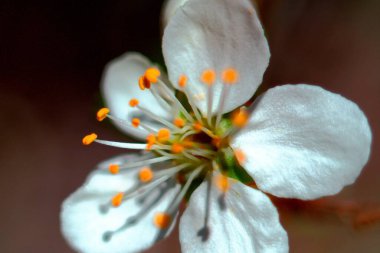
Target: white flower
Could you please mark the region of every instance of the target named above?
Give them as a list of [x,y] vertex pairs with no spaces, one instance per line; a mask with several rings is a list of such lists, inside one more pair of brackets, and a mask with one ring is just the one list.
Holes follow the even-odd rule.
[[251,185],[252,179],[260,190],[281,197],[309,200],[337,193],[345,186],[354,182],[370,156],[371,132],[366,118],[357,105],[341,96],[312,85],[284,85],[268,90],[249,108],[242,107],[253,95],[261,82],[270,57],[269,48],[260,23],[252,6],[247,0],[189,0],[184,6],[178,9],[166,27],[163,40],[163,52],[171,83],[189,99],[182,105],[168,79],[143,56],[135,53],[128,53],[113,61],[107,66],[103,82],[103,92],[109,109],[99,110],[98,119],[111,118],[122,131],[139,138],[147,138],[147,144],[100,141],[95,134],[84,137],[84,144],[95,142],[123,148],[148,150],[141,154],[120,156],[104,162],[89,176],[85,184],[64,201],[61,216],[63,234],[74,249],[83,252],[134,252],[144,250],[170,233],[176,221],[180,202],[191,195],[188,205],[180,221],[180,239],[183,252],[288,252],[288,236],[280,224],[277,211],[266,195]]

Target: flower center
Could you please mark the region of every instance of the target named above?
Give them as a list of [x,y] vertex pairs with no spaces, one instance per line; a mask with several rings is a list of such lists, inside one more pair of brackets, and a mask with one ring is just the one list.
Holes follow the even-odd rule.
[[[167,210],[156,214],[152,222],[158,229],[167,229],[174,217],[182,200],[189,198],[192,192],[205,180],[211,181],[212,172],[217,172],[219,176],[213,181],[222,194],[229,190],[230,184],[228,177],[236,178],[242,182],[247,175],[239,164],[245,159],[244,154],[239,150],[233,150],[229,145],[229,137],[237,130],[245,126],[248,120],[248,114],[244,106],[231,113],[223,115],[224,105],[230,86],[238,83],[239,77],[238,71],[233,68],[227,68],[220,74],[223,86],[216,113],[212,114],[212,109],[214,96],[213,87],[217,79],[217,73],[212,69],[207,69],[202,72],[199,79],[207,88],[207,112],[201,112],[196,105],[197,100],[204,99],[204,96],[192,95],[189,91],[188,79],[187,75],[181,75],[178,80],[180,91],[176,93],[160,79],[161,73],[157,68],[148,68],[137,82],[141,90],[150,91],[159,104],[173,115],[177,115],[171,121],[157,115],[152,111],[148,109],[147,105],[142,105],[138,99],[134,98],[129,101],[129,105],[162,125],[161,129],[155,129],[138,118],[133,118],[130,122],[114,117],[108,108],[101,108],[97,114],[97,120],[102,121],[106,118],[122,123],[125,127],[139,129],[149,132],[146,138],[146,143],[128,143],[100,140],[94,133],[84,137],[82,141],[85,146],[95,142],[121,148],[145,150],[142,160],[117,164],[110,164],[108,169],[111,174],[118,174],[138,169],[136,186],[124,192],[115,193],[114,197],[109,202],[101,206],[101,211],[106,212],[111,207],[117,207],[127,200],[147,193],[171,180],[182,186]],[[107,232],[106,238],[110,239],[113,232]],[[160,164],[160,169],[156,169],[156,164]]]

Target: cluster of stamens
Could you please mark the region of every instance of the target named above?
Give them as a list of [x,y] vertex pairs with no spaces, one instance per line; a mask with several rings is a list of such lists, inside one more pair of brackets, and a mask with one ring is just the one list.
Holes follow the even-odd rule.
[[[213,87],[218,77],[215,71],[207,68],[200,76],[200,82],[207,86],[207,111],[203,113],[196,106],[196,100],[203,99],[205,96],[193,95],[189,91],[188,77],[182,74],[178,80],[178,87],[188,99],[186,105],[179,100],[172,89],[163,82],[158,68],[153,67],[147,69],[137,82],[141,90],[150,91],[156,100],[165,108],[175,108],[176,116],[170,121],[157,115],[152,111],[140,104],[139,100],[134,98],[129,101],[129,106],[141,111],[144,114],[163,126],[159,129],[154,129],[138,118],[132,118],[130,122],[113,116],[108,108],[102,108],[97,113],[97,120],[102,121],[107,118],[122,124],[128,128],[133,128],[148,132],[145,143],[128,143],[100,140],[97,135],[93,133],[84,137],[82,141],[85,146],[95,142],[121,148],[140,150],[145,150],[141,160],[117,164],[109,164],[108,170],[112,175],[138,169],[137,178],[139,183],[134,187],[124,192],[115,193],[113,198],[102,206],[104,211],[109,207],[117,207],[123,204],[126,200],[149,193],[153,190],[171,179],[175,179],[182,187],[172,201],[168,209],[156,214],[153,219],[153,224],[158,228],[164,230],[169,228],[181,202],[188,193],[190,186],[198,180],[207,180],[214,183],[222,193],[228,192],[230,180],[218,162],[218,157],[223,150],[229,147],[229,137],[232,133],[245,125],[248,119],[248,114],[244,107],[239,108],[225,119],[230,124],[223,124],[223,113],[224,103],[228,96],[229,86],[237,84],[239,80],[239,74],[234,68],[226,68],[220,75],[223,87],[216,114],[212,115],[213,95]],[[235,150],[234,159],[241,164],[245,158],[243,153],[239,150]],[[218,176],[211,181],[212,171],[218,172]],[[156,164],[164,165],[165,169],[155,169]],[[107,232],[108,237],[117,231]]]

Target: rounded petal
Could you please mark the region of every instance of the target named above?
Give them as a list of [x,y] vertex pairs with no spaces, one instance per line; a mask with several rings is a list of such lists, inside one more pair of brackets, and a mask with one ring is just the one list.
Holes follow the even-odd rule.
[[166,26],[171,18],[173,17],[176,12],[178,8],[185,4],[188,0],[166,0],[164,4],[163,3],[163,7],[161,15],[162,16],[161,18],[163,27],[167,27]]
[[180,239],[182,252],[186,253],[205,252],[215,253],[230,252],[250,252],[255,253],[274,252],[279,253],[284,252],[288,252],[288,240],[287,235],[280,223],[277,211],[267,196],[261,192],[247,186],[239,182],[232,184],[231,189],[223,195],[215,186],[211,188],[209,204],[208,233],[204,226],[204,222],[206,211],[207,182],[203,182],[194,192],[191,197],[189,204],[182,217],[180,223]]
[[130,99],[134,98],[138,99],[141,105],[161,117],[170,118],[170,114],[159,104],[150,91],[147,90],[141,91],[138,85],[138,80],[140,76],[144,74],[145,70],[153,65],[145,57],[137,53],[126,53],[108,63],[104,71],[102,83],[102,91],[106,104],[109,108],[112,115],[126,121],[127,126],[119,122],[114,122],[116,126],[124,132],[132,136],[142,139],[144,139],[148,133],[146,130],[133,128],[130,123],[132,119],[136,117],[141,119],[145,124],[157,129],[163,126],[160,124],[143,114],[139,109],[130,107],[129,104]]
[[[137,171],[132,169],[131,172],[115,175],[110,175],[100,168],[92,173],[87,180],[86,183],[64,201],[61,212],[61,227],[63,235],[72,247],[79,252],[92,253],[101,253],[106,252],[119,253],[138,252],[150,247],[157,241],[167,236],[173,228],[175,222],[166,230],[160,230],[154,226],[153,221],[154,215],[158,212],[164,212],[168,207],[174,197],[179,190],[179,186],[169,185],[170,184],[162,185],[153,191],[149,193],[147,199],[137,198],[133,198],[122,203],[122,205],[116,208],[105,208],[106,204],[119,192],[125,191],[134,185]],[[117,231],[107,240],[110,231]],[[128,158],[135,159],[134,157],[126,157]]]
[[323,196],[336,194],[345,186],[354,182],[369,158],[371,142],[371,131],[365,116],[357,105],[341,96],[327,91],[320,87],[308,85],[284,85],[269,90],[259,98],[254,107],[248,126],[238,133],[231,142],[233,148],[242,150],[246,157],[243,165],[261,189],[276,196],[283,197],[306,199],[313,199]]
[[228,112],[241,105],[251,98],[262,81],[263,75],[269,62],[270,52],[261,24],[251,3],[247,0],[192,0],[183,5],[172,18],[165,30],[163,40],[163,52],[170,79],[174,85],[178,86],[177,82],[180,76],[184,74],[188,76],[189,93],[197,99],[197,106],[206,113],[207,100],[202,98],[207,92],[208,87],[200,82],[200,76],[205,69],[212,69],[216,71],[218,77],[213,87],[213,104],[212,109],[214,113],[218,110],[219,98],[221,97],[223,85],[220,76],[223,70],[227,68],[235,68],[239,73],[239,81],[230,87],[230,91],[225,101],[223,112]]

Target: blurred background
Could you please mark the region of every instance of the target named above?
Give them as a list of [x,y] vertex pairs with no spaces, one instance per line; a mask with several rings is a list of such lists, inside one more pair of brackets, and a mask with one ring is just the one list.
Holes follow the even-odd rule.
[[[103,67],[107,62],[127,51],[139,51],[155,61],[162,62],[160,43],[161,38],[159,20],[162,1],[157,0],[69,1],[18,1],[2,0],[0,4],[0,130],[0,179],[1,209],[0,252],[55,252],[59,253],[72,252],[61,235],[59,216],[61,202],[83,182],[86,176],[97,163],[122,151],[94,144],[91,148],[81,146],[81,138],[91,130],[111,139],[129,140],[108,123],[98,124],[94,116],[101,103],[99,84]],[[380,1],[374,0],[265,0],[259,2],[260,13],[267,35],[272,55],[270,66],[265,75],[264,82],[265,88],[287,83],[302,83],[317,84],[329,90],[340,94],[356,102],[367,115],[374,134],[371,159],[356,183],[346,188],[338,195],[328,199],[333,203],[357,203],[374,204],[373,211],[380,206],[379,134],[380,130]],[[380,252],[380,223],[353,228],[350,217],[338,215],[333,211],[323,215],[316,212],[308,212],[302,203],[279,203],[282,222],[289,235],[291,252],[363,252],[374,253]],[[148,252],[181,252],[176,230],[171,237],[153,248]]]

